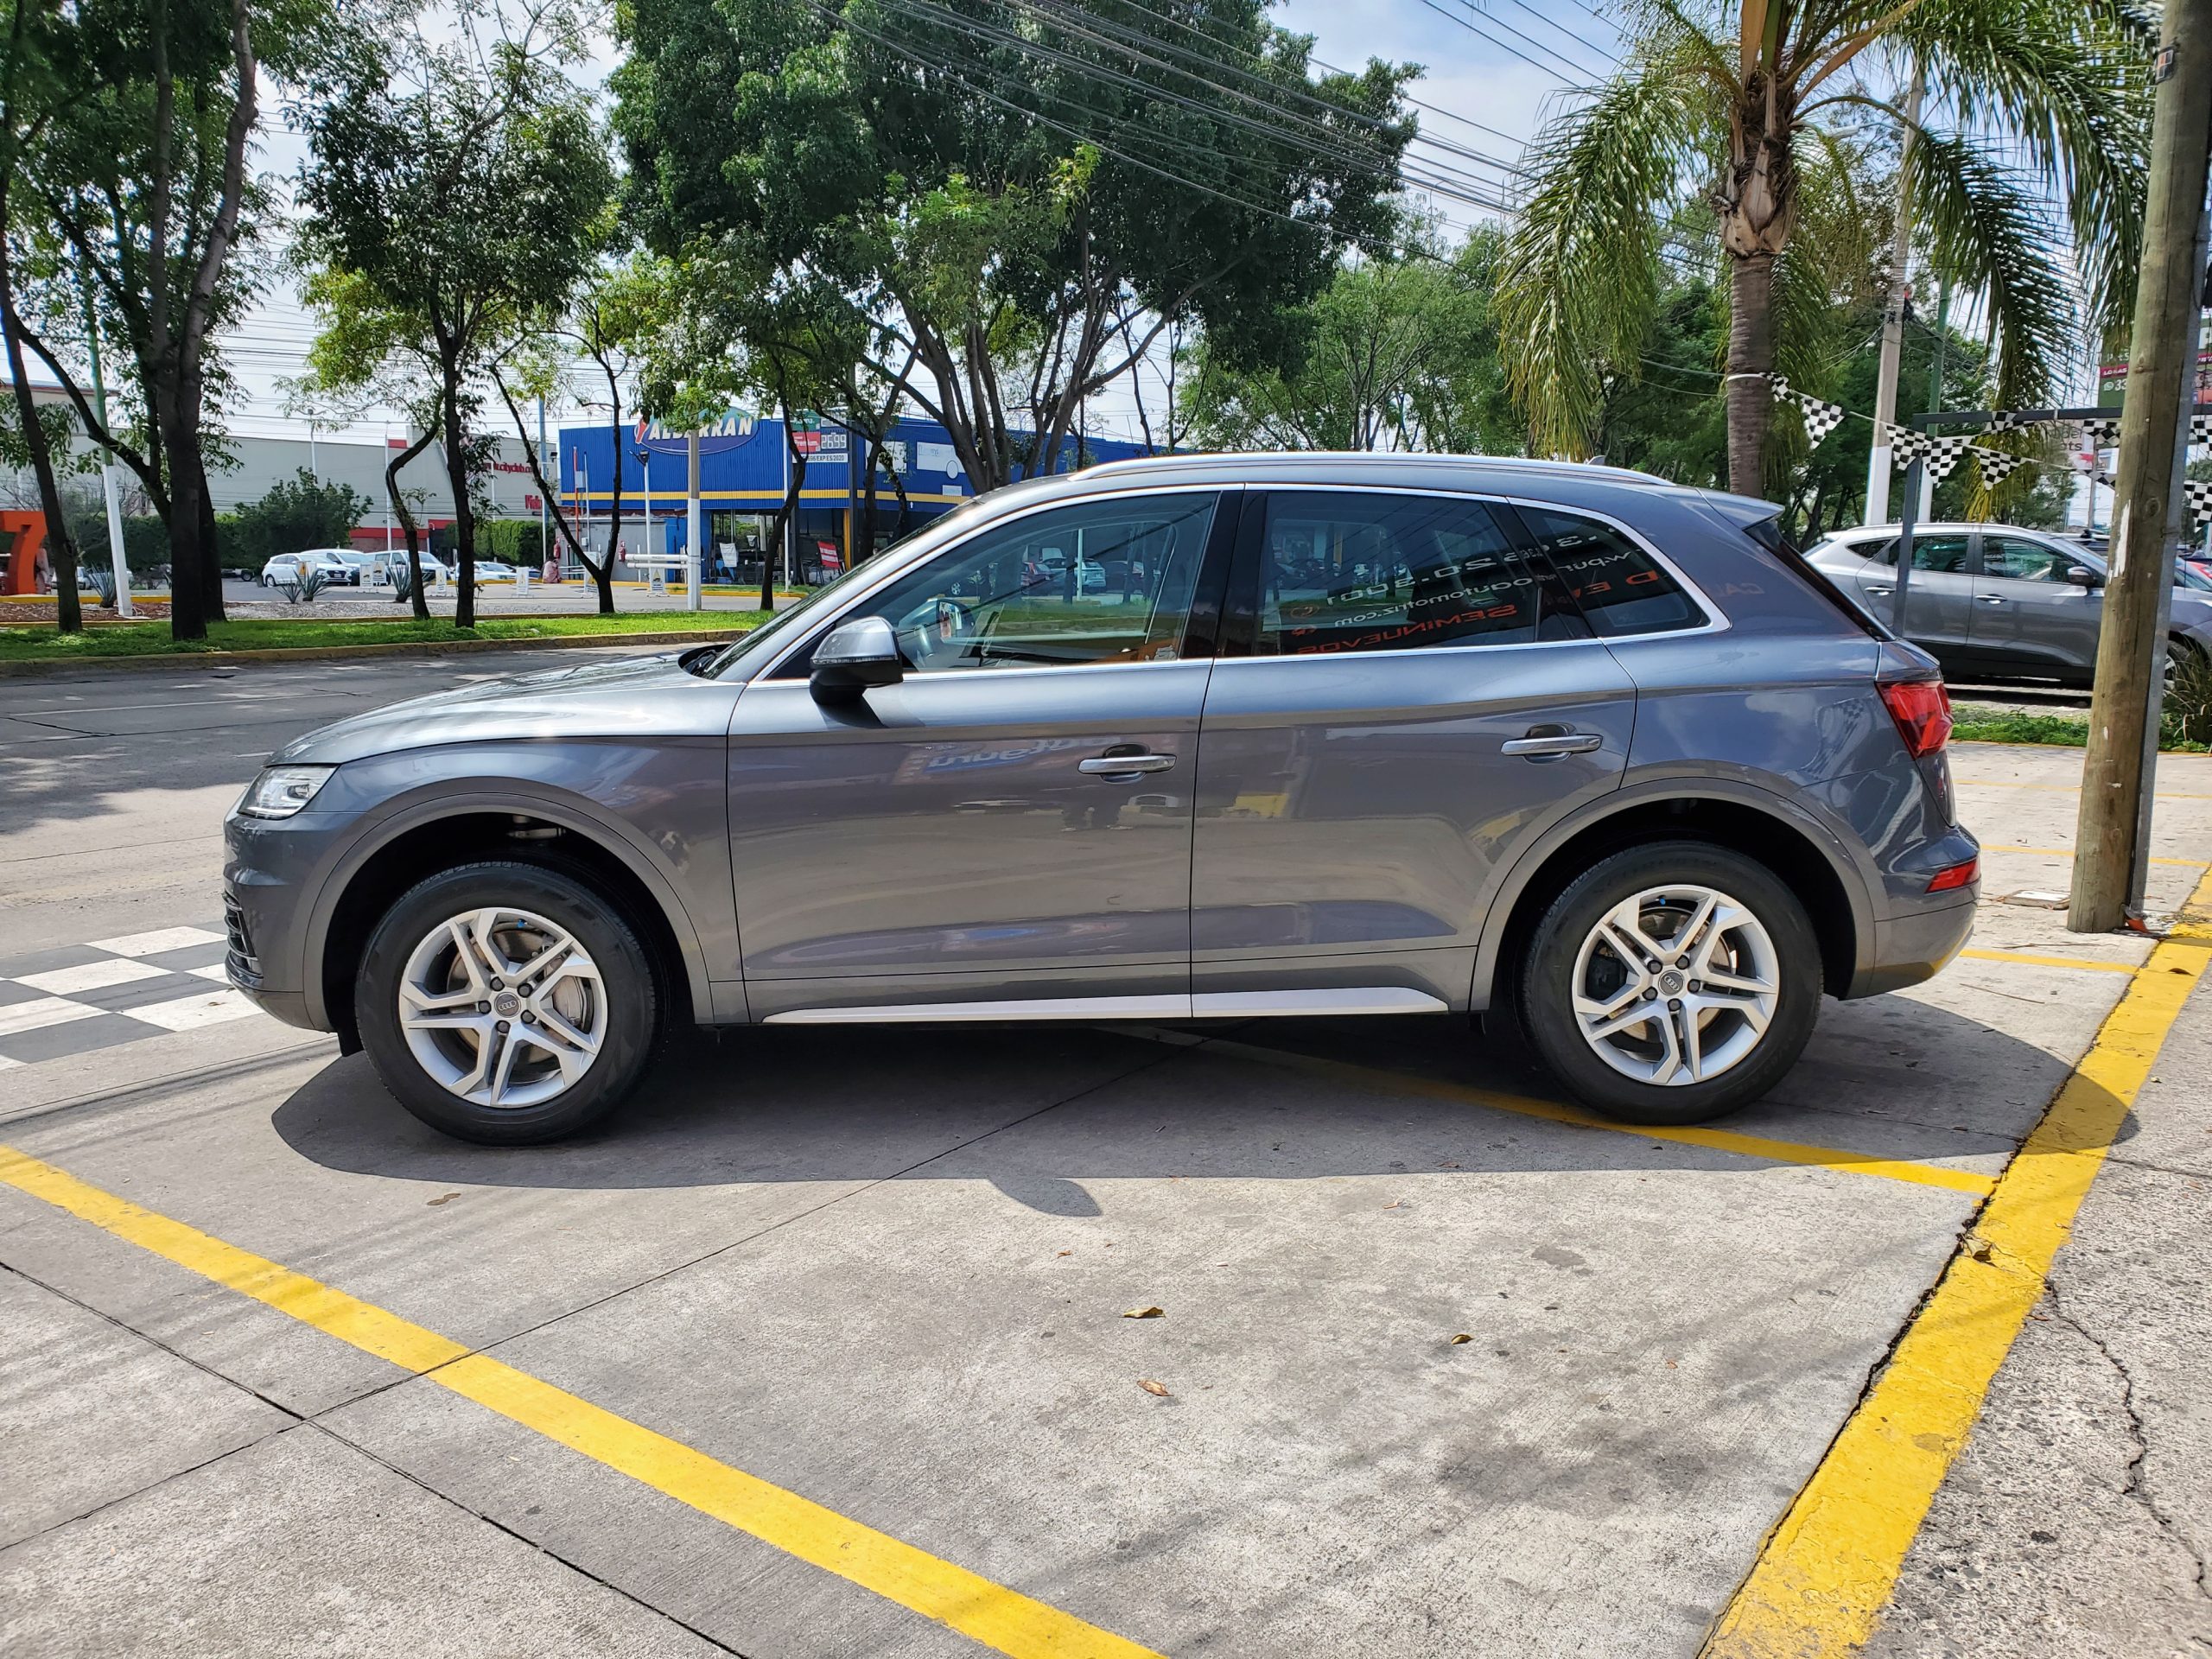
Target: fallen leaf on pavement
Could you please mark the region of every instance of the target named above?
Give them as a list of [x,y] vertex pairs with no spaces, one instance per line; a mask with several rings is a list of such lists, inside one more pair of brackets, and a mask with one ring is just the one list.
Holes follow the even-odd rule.
[[1150,1319],[1164,1317],[1164,1309],[1156,1306],[1150,1306],[1127,1310],[1122,1317],[1128,1319]]
[[440,1206],[462,1195],[457,1192],[449,1192],[441,1196],[426,1201],[426,1205],[429,1207]]
[[1473,1340],[1471,1333],[1456,1333],[1449,1339],[1450,1344],[1454,1345],[1469,1343]]
[[1138,1382],[1139,1387],[1152,1395],[1160,1397],[1169,1397],[1170,1390],[1163,1384],[1152,1379],[1140,1379]]

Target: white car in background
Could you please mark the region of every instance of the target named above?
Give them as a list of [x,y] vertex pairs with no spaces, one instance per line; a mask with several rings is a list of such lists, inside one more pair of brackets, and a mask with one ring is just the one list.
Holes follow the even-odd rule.
[[264,563],[260,579],[262,585],[270,588],[302,580],[308,570],[319,570],[327,582],[358,586],[361,579],[358,568],[346,561],[344,550],[319,549],[276,555]]

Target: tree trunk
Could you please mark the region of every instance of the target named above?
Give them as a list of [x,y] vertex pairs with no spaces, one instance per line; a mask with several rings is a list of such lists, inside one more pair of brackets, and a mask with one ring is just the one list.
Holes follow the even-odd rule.
[[884,441],[880,435],[870,432],[866,450],[866,480],[863,496],[862,531],[857,540],[855,563],[873,556],[875,550],[879,493],[877,474],[882,458]]
[[[203,556],[202,567],[202,588],[205,613],[209,622],[228,620],[222,586],[223,574],[216,513],[203,462],[200,469],[200,497],[199,520]],[[195,436],[194,456],[200,455]]]
[[207,635],[206,569],[214,553],[205,532],[207,480],[196,451],[196,434],[178,430],[181,422],[174,397],[157,399],[157,423],[169,475],[170,621],[173,639],[198,641]]
[[16,410],[31,461],[44,521],[48,560],[56,584],[56,621],[60,632],[74,633],[82,631],[81,611],[78,588],[77,563],[53,468],[51,454],[27,373],[17,330],[12,290],[12,275],[3,249],[0,249],[0,333],[5,334],[5,356],[12,379]]
[[1764,452],[1772,404],[1772,389],[1764,377],[1773,369],[1771,294],[1774,255],[1760,253],[1734,258],[1732,270],[1731,322],[1726,386],[1729,488],[1736,493],[1756,497],[1764,494]]
[[[388,461],[385,478],[394,513],[401,525],[405,543],[409,578],[405,594],[416,620],[425,622],[430,620],[421,576],[418,529],[398,485],[398,475],[430,442],[435,429],[427,428],[422,436]],[[391,573],[397,590],[398,575]],[[395,600],[401,596],[395,591]]]
[[[614,610],[611,584],[612,558],[595,563],[576,532],[562,506],[560,493],[552,488],[543,467],[543,458],[524,422],[522,413],[502,381],[494,377],[516,427],[533,479],[545,505],[548,516],[561,541],[565,543],[593,580],[597,592],[599,614],[612,614]],[[552,547],[541,548],[541,557],[553,557]]]
[[788,402],[783,404],[785,437],[790,465],[790,479],[785,496],[772,522],[771,532],[763,549],[763,571],[759,607],[764,613],[774,610],[777,562],[787,541],[804,478],[806,458],[796,447]]
[[454,499],[458,592],[456,599],[455,627],[472,630],[475,626],[474,556],[474,518],[468,489],[467,438],[462,418],[460,378],[457,365],[447,364],[442,397],[446,439],[445,455],[448,485]]

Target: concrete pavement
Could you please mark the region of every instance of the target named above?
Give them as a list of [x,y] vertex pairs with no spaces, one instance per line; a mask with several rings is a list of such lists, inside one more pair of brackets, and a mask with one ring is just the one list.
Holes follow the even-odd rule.
[[[1812,1048],[1777,1095],[1707,1141],[1580,1128],[1512,1106],[1541,1089],[1446,1021],[1268,1023],[1205,1043],[1152,1031],[757,1031],[690,1043],[607,1133],[569,1147],[498,1152],[444,1141],[397,1109],[359,1058],[256,1017],[0,1073],[0,1140],[51,1168],[298,1274],[924,1554],[923,1581],[963,1572],[1155,1654],[1694,1654],[1955,1247],[1960,1231],[2130,982],[2144,940],[2078,938],[2001,894],[2063,883],[2077,756],[1970,747],[1955,754],[1967,821],[1996,846],[1975,955],[1914,993],[1825,1008]],[[0,1633],[23,1652],[959,1654],[977,1647],[884,1588],[810,1564],[772,1522],[749,1531],[625,1460],[616,1429],[564,1439],[531,1406],[499,1410],[21,1190],[0,1189]],[[2212,1636],[2190,1564],[2206,1541],[2202,1181],[2212,1177],[2212,1008],[2201,991],[2186,1010],[2068,1250],[1913,1550],[1877,1652],[2187,1653]],[[26,951],[205,920],[220,853],[213,826],[261,756],[293,731],[386,698],[521,667],[511,660],[287,667],[0,687],[0,926]],[[2177,906],[2212,855],[2212,764],[2168,764],[2153,896]]]

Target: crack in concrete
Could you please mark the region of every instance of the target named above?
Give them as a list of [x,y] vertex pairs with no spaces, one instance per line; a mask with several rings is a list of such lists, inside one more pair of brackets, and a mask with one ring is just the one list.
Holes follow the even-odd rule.
[[[2163,1532],[2189,1555],[2195,1567],[2195,1588],[2200,1599],[2212,1601],[2212,1585],[2208,1584],[2208,1560],[2177,1520],[2167,1512],[2151,1490],[2145,1465],[2150,1448],[2146,1427],[2135,1400],[2136,1382],[2130,1370],[2107,1344],[2065,1306],[2055,1274],[2046,1281],[2044,1301],[2054,1318],[2095,1351],[2120,1380],[2120,1405],[2133,1449],[2120,1495],[2133,1500],[2146,1512]],[[2212,1647],[2212,1642],[2202,1637],[2191,1637],[2201,1645]]]

